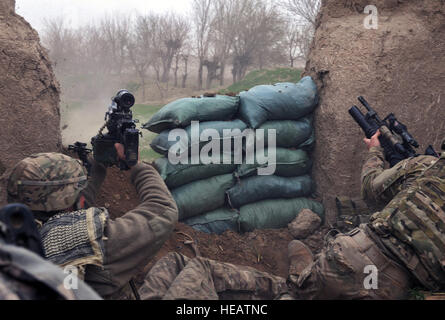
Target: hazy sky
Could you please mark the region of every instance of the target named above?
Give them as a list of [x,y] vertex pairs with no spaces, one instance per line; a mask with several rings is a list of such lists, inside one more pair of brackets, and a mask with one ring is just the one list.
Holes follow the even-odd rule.
[[119,12],[132,13],[136,12],[145,13],[149,11],[160,12],[172,10],[178,12],[187,12],[190,8],[190,0],[16,0],[16,12],[22,16],[36,29],[40,31],[43,25],[43,18],[52,18],[61,16],[75,26],[88,22],[93,19],[98,19],[104,15]]

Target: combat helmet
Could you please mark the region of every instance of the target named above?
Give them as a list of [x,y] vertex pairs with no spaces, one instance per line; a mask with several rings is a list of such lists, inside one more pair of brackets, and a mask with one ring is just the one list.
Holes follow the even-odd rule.
[[9,203],[16,202],[27,205],[31,210],[36,211],[50,212],[59,211],[69,208],[74,205],[81,191],[87,187],[87,176],[86,171],[79,160],[57,153],[39,153],[31,156],[19,162],[14,168],[8,180],[7,190]]

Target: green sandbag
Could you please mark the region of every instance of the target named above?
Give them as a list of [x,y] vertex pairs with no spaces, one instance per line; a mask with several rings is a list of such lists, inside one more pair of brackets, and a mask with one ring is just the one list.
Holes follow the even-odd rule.
[[222,175],[203,180],[193,182],[172,190],[172,194],[178,207],[179,213],[179,221],[180,221],[206,213],[217,209],[223,206],[225,202],[225,192],[233,186],[235,181],[232,174]]
[[264,136],[265,146],[267,146],[268,140],[268,134],[269,130],[274,129],[276,130],[276,147],[287,148],[297,148],[301,145],[307,142],[311,137],[313,132],[312,121],[312,115],[304,118],[300,120],[295,121],[291,120],[273,121],[268,121],[263,124],[258,128],[265,130]]
[[313,129],[311,136],[303,143],[298,146],[297,149],[301,149],[308,152],[313,151],[315,144],[315,133]]
[[161,158],[154,161],[154,166],[162,177],[169,188],[173,189],[192,182],[205,179],[216,176],[232,173],[237,169],[237,165],[233,164],[199,164],[195,165],[191,164],[179,164],[175,165],[171,164],[167,158]]
[[182,222],[188,225],[199,231],[210,234],[221,234],[229,230],[239,232],[239,225],[238,221],[239,217],[239,213],[237,211],[231,210],[224,208],[219,209],[197,217],[191,218]]
[[[238,129],[242,132],[238,132],[234,137],[241,137],[243,132],[248,126],[242,121],[237,119],[233,121],[211,121],[199,123],[199,134],[208,129],[213,129],[217,131],[219,135],[221,148],[223,147],[224,140],[229,139],[235,139],[232,137],[224,137],[224,130],[233,130]],[[168,157],[168,153],[171,147],[178,143],[177,141],[169,141],[168,137],[169,137],[170,130],[164,131],[155,138],[150,145],[154,151]],[[181,148],[183,152],[190,151],[192,146],[191,135],[192,126],[188,126],[188,127],[184,129],[187,133],[188,137],[188,141],[181,144]],[[201,150],[203,146],[209,143],[208,141],[200,142],[198,140],[199,146],[199,150]]]
[[238,111],[239,107],[239,97],[217,95],[214,97],[188,98],[177,100],[165,106],[152,117],[143,127],[143,128],[151,131],[157,133],[174,128],[184,128],[190,125],[192,121],[214,121],[231,120]]
[[313,182],[310,176],[308,175],[297,177],[282,177],[271,175],[273,176],[256,176],[241,180],[239,183],[227,191],[228,201],[233,208],[239,208],[245,205],[268,199],[290,198],[294,198],[310,196],[313,191]]
[[265,85],[257,86],[245,92],[240,93],[240,113],[241,119],[247,123],[250,127],[255,129],[259,127],[268,120],[298,120],[307,115],[313,112],[318,103],[319,99],[317,91],[317,86],[311,77],[305,77],[298,83],[280,83],[273,85]]
[[244,232],[250,232],[256,229],[277,229],[284,228],[297,217],[300,212],[304,209],[310,209],[322,219],[324,219],[324,209],[321,203],[305,198],[296,198],[294,199],[288,199],[268,200],[251,204],[241,207],[239,220],[241,229]]
[[[307,153],[303,150],[293,150],[281,148],[276,148],[276,170],[274,175],[285,177],[292,177],[304,175],[310,172],[312,166],[312,162],[309,157]],[[255,160],[255,164],[244,164],[240,165],[234,175],[239,178],[245,178],[250,176],[257,175],[258,170],[257,169],[261,167],[267,167],[267,164],[263,165],[258,164]],[[265,149],[265,154],[268,154],[268,149]]]

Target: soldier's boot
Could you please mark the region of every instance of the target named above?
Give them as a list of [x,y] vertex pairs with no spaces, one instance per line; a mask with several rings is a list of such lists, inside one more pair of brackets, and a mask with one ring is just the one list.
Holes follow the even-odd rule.
[[309,266],[313,261],[314,257],[310,249],[302,242],[298,240],[294,240],[289,243],[288,248],[288,257],[290,264],[289,271],[289,275],[299,276],[305,268]]

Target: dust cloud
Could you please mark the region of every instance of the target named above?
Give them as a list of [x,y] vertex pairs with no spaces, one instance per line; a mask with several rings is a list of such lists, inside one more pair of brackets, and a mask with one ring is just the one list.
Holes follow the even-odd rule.
[[90,144],[92,137],[98,134],[99,130],[105,123],[105,115],[111,102],[110,99],[102,99],[95,101],[84,101],[81,106],[69,107],[63,105],[61,117],[62,141],[64,147],[65,147],[78,141]]

